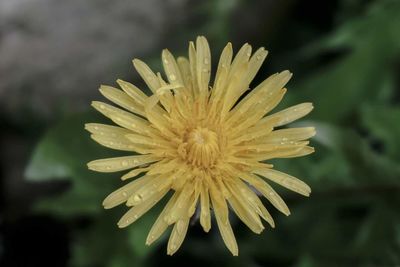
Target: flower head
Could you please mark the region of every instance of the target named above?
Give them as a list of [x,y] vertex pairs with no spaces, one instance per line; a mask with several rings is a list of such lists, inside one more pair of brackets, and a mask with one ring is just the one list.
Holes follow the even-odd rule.
[[155,74],[145,63],[137,59],[133,60],[134,66],[152,92],[149,97],[135,86],[122,80],[117,81],[122,90],[107,86],[101,86],[100,91],[105,97],[116,104],[119,108],[100,102],[93,102],[93,107],[117,124],[116,126],[93,123],[86,124],[86,129],[92,134],[92,138],[102,145],[114,149],[135,152],[135,155],[95,160],[87,164],[90,169],[99,172],[111,172],[131,170],[122,176],[122,181],[140,176],[109,195],[102,203],[107,210],[123,203],[131,208],[118,223],[118,227],[125,227],[132,223],[149,210],[169,192],[174,192],[148,234],[146,244],[151,244],[164,233],[169,226],[173,226],[166,253],[173,255],[181,245],[187,232],[190,219],[198,209],[202,227],[207,233],[211,227],[211,212],[213,213],[223,240],[233,255],[238,255],[238,248],[228,216],[230,208],[254,233],[260,233],[264,228],[261,218],[274,228],[274,221],[258,196],[263,195],[273,206],[286,215],[290,214],[287,205],[268,183],[271,181],[305,196],[310,195],[311,189],[299,179],[273,169],[266,161],[275,158],[289,158],[307,155],[314,151],[307,140],[316,133],[313,127],[275,129],[307,115],[313,108],[311,103],[300,104],[270,115],[266,115],[281,101],[286,91],[285,86],[292,76],[289,71],[276,73],[248,92],[249,86],[267,55],[267,51],[262,47],[252,55],[250,45],[245,43],[234,58],[230,42],[222,51],[213,83],[210,87],[211,57],[207,40],[203,37],[197,37],[196,44],[189,42],[189,58],[180,57],[176,60],[168,50],[162,51],[162,61],[167,81],[159,73]]

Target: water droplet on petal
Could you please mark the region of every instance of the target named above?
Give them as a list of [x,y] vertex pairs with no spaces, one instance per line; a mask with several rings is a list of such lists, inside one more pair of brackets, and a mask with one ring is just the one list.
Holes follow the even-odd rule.
[[261,55],[257,55],[256,58],[257,60],[261,60],[262,58],[262,56]]
[[142,196],[138,194],[134,196],[133,200],[136,202],[140,202],[142,200]]
[[176,76],[173,74],[172,73],[169,77],[171,81],[172,81],[176,80]]
[[169,63],[168,59],[165,58],[164,61],[165,64],[168,64]]
[[126,191],[122,192],[122,196],[124,197],[127,197],[127,193],[125,192]]
[[123,160],[121,163],[121,165],[125,167],[128,166],[128,161],[127,160]]

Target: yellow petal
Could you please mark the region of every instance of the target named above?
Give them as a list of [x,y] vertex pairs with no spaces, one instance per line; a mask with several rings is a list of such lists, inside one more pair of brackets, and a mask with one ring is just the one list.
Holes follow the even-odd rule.
[[142,61],[138,59],[133,59],[133,64],[139,74],[145,82],[151,91],[155,94],[156,92],[160,87],[161,86],[159,81],[155,73],[151,70],[147,64]]
[[138,133],[147,135],[155,130],[151,128],[149,122],[131,113],[122,110],[107,104],[101,102],[93,101],[92,106],[104,115],[112,120],[117,124],[125,128],[133,131]]
[[268,116],[264,117],[261,122],[268,121],[272,119],[278,118],[277,122],[273,125],[277,126],[281,126],[287,124],[305,116],[312,111],[313,107],[312,103],[301,103],[303,104],[296,105],[283,110]]
[[95,171],[102,172],[114,172],[129,169],[145,164],[160,160],[160,158],[152,155],[138,155],[134,156],[129,156],[110,158],[95,160],[88,163],[88,168]]
[[99,90],[103,95],[104,96],[111,101],[127,110],[140,115],[145,116],[144,107],[144,106],[139,103],[133,98],[128,95],[124,92],[118,89],[108,86],[102,85]]
[[209,195],[207,186],[203,183],[201,189],[201,195],[200,200],[201,208],[200,219],[201,227],[202,225],[204,231],[207,232],[210,230],[211,226],[210,206],[209,199]]
[[144,104],[147,98],[148,98],[146,94],[144,92],[134,85],[128,82],[124,81],[120,79],[117,79],[116,83],[117,82],[123,91],[131,97],[142,106],[144,106]]
[[121,204],[127,200],[135,191],[145,184],[151,182],[152,180],[156,178],[156,176],[150,176],[146,175],[139,178],[125,185],[112,193],[108,196],[107,196],[103,202],[103,205],[105,209],[109,209]]
[[126,213],[124,215],[119,221],[118,223],[118,227],[123,228],[129,225],[134,222],[161,200],[161,198],[168,192],[168,188],[163,190],[159,191],[146,201],[142,203],[139,205],[133,207]]
[[260,175],[293,191],[306,196],[309,196],[311,192],[311,188],[305,183],[297,178],[281,172],[271,169],[257,169],[253,171],[253,172]]
[[174,226],[168,242],[167,250],[167,254],[169,255],[173,255],[180,247],[181,246],[186,235],[189,223],[189,218],[184,218],[186,219],[181,219],[176,222]]
[[232,230],[231,225],[228,218],[228,208],[225,199],[223,199],[221,195],[215,188],[216,187],[212,187],[211,194],[211,199],[213,207],[216,220],[223,240],[225,244],[234,256],[238,256],[238,248],[234,234]]
[[281,197],[272,189],[272,187],[260,178],[254,175],[245,173],[240,173],[240,177],[253,186],[266,198],[270,201],[272,205],[280,211],[287,216],[291,214],[288,207]]
[[168,214],[173,207],[179,194],[175,192],[166,205],[163,210],[158,217],[156,221],[149,232],[146,241],[146,245],[150,245],[162,235],[168,227],[169,225],[170,224],[166,223],[165,218],[166,214]]

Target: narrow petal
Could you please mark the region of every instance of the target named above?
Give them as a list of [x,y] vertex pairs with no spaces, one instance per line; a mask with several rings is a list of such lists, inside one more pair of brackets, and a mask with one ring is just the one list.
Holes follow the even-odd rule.
[[285,173],[281,172],[271,169],[257,169],[253,171],[253,172],[281,185],[282,186],[305,196],[309,196],[311,192],[311,188],[305,183],[297,178],[289,175]]
[[266,198],[270,201],[272,205],[280,211],[287,216],[291,214],[288,207],[281,197],[275,192],[270,185],[257,176],[250,174],[244,173],[240,173],[240,177],[244,180],[249,183],[253,186]]
[[162,52],[162,61],[165,72],[169,82],[172,84],[179,84],[177,85],[184,86],[184,82],[180,71],[177,63],[174,57],[170,52],[169,50],[165,49]]
[[176,222],[174,226],[168,242],[167,251],[167,255],[172,255],[179,249],[183,242],[187,232],[189,223],[189,218],[184,218],[186,219],[181,219]]
[[210,79],[211,65],[211,58],[210,49],[207,41],[205,37],[201,36],[197,38],[196,43],[196,72],[199,90],[200,90],[202,96],[204,97],[208,91],[208,87]]
[[168,227],[169,225],[170,224],[166,223],[165,218],[166,214],[168,214],[173,207],[179,194],[175,192],[166,205],[163,210],[158,217],[156,221],[149,232],[146,241],[146,245],[150,245],[162,235]]
[[312,103],[301,103],[303,104],[296,105],[283,110],[268,116],[267,116],[260,121],[261,122],[259,123],[271,121],[269,120],[274,119],[278,118],[277,122],[274,124],[276,127],[284,125],[294,121],[305,116],[313,110],[313,106]]
[[128,130],[120,127],[109,125],[97,123],[88,123],[86,124],[85,125],[85,129],[91,133],[97,135],[108,137],[113,137],[118,138],[132,132]]
[[300,128],[292,128],[276,130],[272,132],[260,140],[264,143],[273,143],[288,144],[299,141],[304,140],[306,140],[312,137],[316,134],[315,128],[313,127],[302,127]]
[[151,125],[145,120],[131,113],[122,110],[107,104],[101,102],[93,101],[92,106],[104,115],[109,118],[117,124],[125,128],[141,134],[147,135],[155,130],[149,126]]
[[234,256],[238,256],[238,248],[234,234],[232,230],[231,225],[228,218],[228,207],[226,201],[222,197],[222,196],[217,190],[214,185],[211,189],[211,199],[213,207],[216,220],[223,240],[225,244]]
[[139,103],[133,98],[128,95],[124,92],[118,89],[108,86],[102,85],[99,90],[100,90],[101,94],[111,101],[127,110],[145,117],[144,106]]
[[249,85],[251,81],[252,81],[258,72],[264,61],[267,56],[268,52],[265,48],[262,47],[258,49],[250,59],[248,67],[246,80]]
[[146,167],[137,168],[133,170],[132,170],[121,177],[121,180],[126,180],[132,178],[133,178],[144,172],[146,172],[152,168],[151,164],[150,166]]
[[192,89],[192,79],[190,71],[190,64],[188,59],[184,57],[178,57],[177,62],[180,72],[182,76],[182,79],[186,88],[190,93]]
[[137,155],[135,156],[129,156],[110,158],[95,160],[88,163],[88,168],[95,171],[102,172],[113,172],[125,170],[129,169],[145,164],[160,160],[160,158],[152,155]]
[[100,144],[106,147],[117,150],[128,151],[136,151],[135,148],[129,140],[122,136],[115,138],[117,137],[108,137],[100,135],[91,135],[91,138]]
[[150,176],[146,175],[139,178],[125,185],[112,193],[108,196],[106,198],[103,202],[103,205],[105,209],[109,209],[121,204],[127,200],[135,191],[145,184],[150,182],[155,179],[156,176]]
[[227,186],[231,192],[232,196],[228,200],[229,203],[233,210],[242,222],[243,221],[253,232],[258,234],[261,233],[264,228],[258,215],[253,208],[249,205],[247,201],[241,197],[240,191],[238,191],[236,187],[232,186],[229,186],[227,183]]
[[[249,114],[251,115],[243,115],[247,113],[242,112],[236,113],[237,116],[231,117],[228,121],[228,126],[232,126],[236,125],[230,133],[231,136],[237,136],[239,132],[256,124],[264,115],[277,106],[282,99],[285,94],[287,90],[285,88],[278,90],[278,92],[269,98],[265,98],[256,102],[255,111]],[[240,119],[240,123],[238,123],[238,119]]]
[[134,85],[128,82],[118,79],[117,82],[123,91],[131,97],[142,106],[144,106],[144,104],[147,98],[148,98],[146,94],[141,90]]
[[126,213],[124,215],[119,221],[118,223],[118,227],[123,228],[129,225],[134,222],[161,200],[161,198],[168,192],[168,188],[163,190],[159,191],[146,201],[142,203],[139,205],[133,207]]
[[201,188],[200,205],[201,203],[200,223],[203,228],[204,231],[207,232],[210,230],[211,226],[210,206],[209,195],[207,186],[203,183]]
[[240,48],[240,49],[236,55],[232,63],[229,79],[236,75],[241,71],[238,71],[242,68],[243,64],[247,63],[248,62],[251,55],[252,49],[252,47],[247,43]]
[[274,228],[275,224],[273,219],[271,215],[267,210],[259,198],[255,193],[254,190],[250,189],[248,185],[247,185],[239,179],[235,179],[235,180],[236,185],[239,190],[238,191],[242,197],[243,201],[244,202],[248,203],[248,205],[252,206],[255,211],[266,221],[269,223],[272,228]]
[[145,184],[129,197],[126,204],[128,206],[135,206],[140,205],[145,202],[151,199],[153,199],[162,191],[169,190],[171,183],[171,179],[167,175],[165,176],[159,176],[156,178],[151,182]]
[[129,151],[136,151],[129,140],[125,138],[126,134],[131,133],[131,131],[120,127],[102,124],[96,123],[85,123],[85,129],[92,133],[91,138],[100,144],[107,147],[118,150]]
[[249,108],[257,104],[265,103],[275,95],[277,94],[279,90],[283,88],[290,79],[292,75],[289,71],[283,71],[283,72],[272,75],[265,80],[254,89],[241,101],[237,105],[231,112],[230,120],[234,120],[236,116],[239,116],[249,110]]
[[157,90],[161,87],[160,83],[155,73],[151,70],[147,64],[142,61],[138,59],[133,59],[133,64],[139,74],[145,82],[151,91],[155,94]]
[[175,205],[174,206],[171,210],[166,219],[166,223],[170,224],[177,222],[180,219],[187,217],[189,205],[191,204],[189,200],[194,192],[193,184],[188,182],[184,187],[176,201]]
[[196,49],[193,42],[190,42],[188,51],[189,55],[190,70],[192,79],[192,83],[193,95],[194,99],[197,99],[200,93],[198,85],[197,68],[196,57]]

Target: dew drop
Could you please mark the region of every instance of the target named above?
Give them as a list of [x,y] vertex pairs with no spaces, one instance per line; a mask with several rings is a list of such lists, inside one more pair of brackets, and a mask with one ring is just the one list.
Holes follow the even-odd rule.
[[169,77],[171,81],[175,81],[176,80],[176,76],[173,74],[172,73]]
[[135,219],[139,218],[138,217],[138,215],[136,214],[132,217]]
[[261,60],[262,58],[262,56],[261,55],[257,55],[256,58],[257,60]]
[[272,196],[274,195],[274,192],[269,192],[269,195]]
[[100,109],[105,109],[105,107],[102,103],[100,106]]
[[127,193],[124,191],[123,190],[122,195],[123,197],[127,197]]
[[128,166],[128,161],[127,160],[123,160],[121,163],[121,165],[125,167]]
[[96,125],[94,128],[94,130],[98,130],[99,129]]
[[169,64],[169,62],[165,57],[164,62],[165,64]]
[[133,200],[136,202],[140,202],[142,200],[142,196],[138,194],[134,196]]

